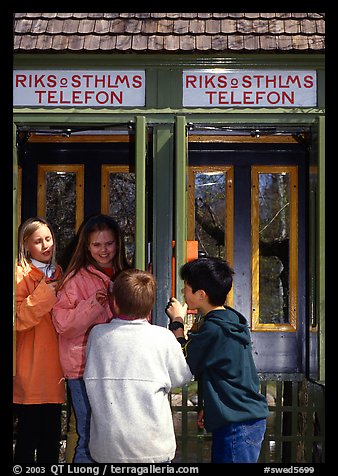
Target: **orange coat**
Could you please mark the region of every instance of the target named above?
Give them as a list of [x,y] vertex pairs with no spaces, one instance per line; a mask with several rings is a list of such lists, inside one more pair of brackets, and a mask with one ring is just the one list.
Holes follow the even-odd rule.
[[[16,279],[16,371],[13,388],[13,403],[23,404],[63,403],[65,399],[65,384],[59,359],[58,342],[58,337],[51,319],[52,307],[56,301],[56,296],[47,284],[43,273],[33,265],[24,268],[19,265],[17,268]],[[61,269],[58,265],[55,275],[56,279],[61,276]]]

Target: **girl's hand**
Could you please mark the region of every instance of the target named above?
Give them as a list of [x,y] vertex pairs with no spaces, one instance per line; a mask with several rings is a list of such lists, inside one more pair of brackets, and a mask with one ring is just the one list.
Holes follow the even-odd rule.
[[108,289],[102,288],[98,290],[97,289],[96,296],[96,300],[103,306],[107,303],[108,299],[108,295],[107,290]]
[[51,281],[53,282],[48,282],[47,284],[51,291],[56,295],[56,287],[58,283],[56,282],[58,281]]

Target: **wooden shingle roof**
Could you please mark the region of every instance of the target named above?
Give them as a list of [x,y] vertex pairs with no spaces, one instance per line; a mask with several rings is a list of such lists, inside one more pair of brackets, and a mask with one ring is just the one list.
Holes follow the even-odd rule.
[[106,52],[125,53],[206,53],[233,52],[253,53],[280,52],[323,53],[325,49],[325,13],[14,13],[14,53],[45,53],[49,52],[80,53]]

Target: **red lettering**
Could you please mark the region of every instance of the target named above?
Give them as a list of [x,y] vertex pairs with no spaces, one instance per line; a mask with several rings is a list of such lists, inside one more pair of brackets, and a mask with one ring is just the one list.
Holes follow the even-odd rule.
[[133,78],[133,82],[132,84],[134,88],[138,88],[142,87],[142,77],[139,75],[134,75]]
[[269,83],[272,83],[272,85],[275,89],[277,85],[276,76],[274,76],[270,78],[269,77],[268,75],[266,78],[266,88],[269,88]]
[[38,99],[38,104],[42,104],[43,99],[43,95],[46,94],[46,91],[35,91],[36,95],[37,93]]
[[47,91],[47,100],[48,104],[58,104],[58,100],[54,98],[56,97],[57,91]]
[[127,75],[122,76],[118,75],[117,74],[115,82],[117,86],[120,82],[121,84],[126,83],[127,88],[130,88],[129,79]]
[[[104,91],[100,91],[96,96],[96,101],[100,104],[106,104],[109,98],[108,93]],[[102,94],[103,98],[102,101],[100,98]]]
[[217,93],[216,91],[205,91],[205,93],[208,97],[209,95],[209,104],[213,104],[213,99],[214,95],[218,94]]
[[255,103],[258,104],[263,97],[264,97],[265,93],[260,91],[257,91],[255,97],[256,95],[256,99]]
[[236,101],[235,96],[235,91],[231,91],[231,94],[230,92],[231,97],[230,104],[241,104],[241,103],[240,99],[239,101]]
[[186,89],[188,89],[190,85],[191,86],[194,88],[196,88],[197,87],[195,83],[196,83],[197,79],[198,78],[194,75],[187,75],[186,78]]
[[295,77],[288,75],[287,78],[286,83],[288,87],[291,84],[297,84],[298,88],[302,87],[301,86],[301,84],[299,76],[297,74]]
[[89,101],[94,94],[94,91],[85,91],[84,94],[85,98],[84,99],[84,103],[87,104],[88,104]]
[[283,83],[283,76],[281,75],[279,75],[279,88],[286,88],[290,87],[287,85],[289,84]]
[[85,87],[89,87],[90,85],[90,79],[93,78],[93,75],[85,74],[84,73],[83,77],[85,81]]
[[109,74],[108,79],[108,87],[111,88],[118,88],[118,87],[113,81],[112,77]]
[[221,104],[229,104],[229,101],[227,99],[227,95],[228,93],[224,91],[220,91],[218,94],[218,103]]
[[71,102],[71,101],[64,98],[64,91],[60,91],[60,104],[70,104]]
[[75,104],[83,104],[83,100],[81,98],[81,91],[73,91],[72,98],[72,102]]
[[304,86],[305,88],[309,88],[313,87],[314,83],[314,78],[310,75],[306,75],[304,78]]
[[246,104],[254,104],[254,102],[251,98],[252,96],[252,92],[250,91],[244,91],[243,94],[243,103]]
[[244,88],[248,88],[252,86],[252,81],[250,76],[248,75],[244,75],[242,78],[242,84]]
[[114,100],[120,104],[124,103],[123,102],[123,93],[124,92],[120,91],[118,96],[117,93],[116,93],[112,91],[111,94],[111,104],[114,104]]
[[103,89],[105,86],[105,76],[102,76],[101,78],[97,76],[95,76],[95,83],[94,81],[95,86],[94,86],[96,89],[101,82]]
[[260,88],[261,86],[261,79],[265,78],[264,77],[264,75],[253,75],[253,78],[255,78],[257,82],[257,87]]
[[44,82],[43,81],[43,80],[45,76],[44,74],[43,74],[39,76],[35,75],[35,79],[34,84],[35,87],[38,87],[39,85],[44,88],[45,86]]
[[81,85],[81,77],[78,75],[73,75],[71,79],[71,86],[77,88],[75,87],[80,87]]
[[15,80],[15,85],[17,88],[20,84],[23,87],[27,87],[25,83],[26,83],[27,77],[27,76],[23,74],[21,75],[16,75]]
[[57,79],[55,75],[48,75],[47,80],[47,86],[50,87],[56,87],[57,83],[57,82],[56,78]]
[[282,95],[282,104],[286,104],[286,99],[290,102],[288,103],[293,105],[295,102],[295,94],[293,90],[291,93],[291,95],[289,95],[285,92],[283,90]]
[[224,75],[220,75],[218,78],[218,87],[223,88],[227,87],[227,77]]
[[214,85],[213,81],[215,77],[215,75],[212,75],[212,76],[208,78],[208,76],[205,77],[205,86],[204,86],[206,89],[209,88],[210,83],[211,84],[213,89],[214,87],[215,89],[215,83]]

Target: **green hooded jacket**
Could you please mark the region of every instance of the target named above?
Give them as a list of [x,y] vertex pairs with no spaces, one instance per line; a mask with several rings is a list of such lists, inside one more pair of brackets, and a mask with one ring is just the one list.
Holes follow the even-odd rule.
[[228,424],[248,421],[254,419],[265,418],[268,414],[268,406],[265,398],[259,391],[259,381],[252,355],[250,333],[245,317],[235,310],[227,306],[222,310],[210,311],[204,318],[204,322],[197,332],[193,332],[189,335],[189,339],[183,348],[187,361],[192,373],[202,384],[202,391],[204,407],[204,423],[207,431],[211,432]]

